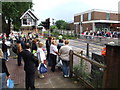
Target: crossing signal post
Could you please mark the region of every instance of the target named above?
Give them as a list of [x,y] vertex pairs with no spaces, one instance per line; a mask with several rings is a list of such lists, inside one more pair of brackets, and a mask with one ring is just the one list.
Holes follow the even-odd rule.
[[46,27],[47,25],[46,29],[50,29],[50,18],[49,18],[47,19],[46,20]]
[[46,20],[41,22],[43,27],[47,28],[45,29],[50,29],[50,18],[46,19]]
[[46,29],[48,30],[49,34],[50,37],[50,29],[49,31],[50,27],[50,18],[45,19],[47,20],[41,22],[42,26]]

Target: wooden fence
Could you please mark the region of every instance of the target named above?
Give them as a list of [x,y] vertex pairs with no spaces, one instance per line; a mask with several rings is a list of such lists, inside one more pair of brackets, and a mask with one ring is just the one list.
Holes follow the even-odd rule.
[[[82,52],[79,54],[76,53],[71,50],[70,53],[70,76],[71,78],[74,72],[73,71],[74,66],[73,68],[73,57],[74,55],[78,57],[82,60],[84,60],[90,63],[95,65],[100,68],[106,68],[106,65],[101,64],[95,61],[89,59],[83,56],[82,57]],[[79,78],[80,79],[85,82],[86,85],[88,85],[88,87],[94,88],[94,86],[93,86],[82,78],[83,77],[78,76]]]
[[[89,59],[83,56],[82,53],[82,52],[79,54],[78,54],[71,50],[69,55],[70,57],[69,56],[70,62],[70,77],[72,77],[74,73],[73,60],[73,56],[76,56],[80,58],[80,59],[90,63],[91,65],[95,65],[101,69],[102,67],[103,75],[102,82],[102,86],[100,87],[96,87],[99,88],[120,88],[120,75],[119,71],[120,73],[120,67],[119,69],[120,65],[120,60],[119,62],[120,58],[120,45],[116,45],[110,46],[112,45],[107,45],[106,48],[107,49],[106,54],[105,60],[106,64],[105,62],[106,65],[105,65],[101,63],[99,63],[91,59]],[[97,88],[93,86],[93,85],[88,82],[83,78],[82,77],[78,76],[80,80],[82,80],[87,86],[93,88]],[[93,77],[92,81],[94,79]]]

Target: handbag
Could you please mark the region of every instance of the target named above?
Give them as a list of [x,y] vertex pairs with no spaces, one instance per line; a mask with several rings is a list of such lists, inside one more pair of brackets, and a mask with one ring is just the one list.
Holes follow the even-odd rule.
[[14,81],[9,78],[7,81],[7,87],[9,88],[13,88],[14,86]]
[[10,56],[10,51],[11,50],[7,49],[8,56]]
[[39,71],[42,75],[42,73],[46,73],[47,72],[47,68],[45,67],[44,63],[41,63],[40,68],[39,66]]

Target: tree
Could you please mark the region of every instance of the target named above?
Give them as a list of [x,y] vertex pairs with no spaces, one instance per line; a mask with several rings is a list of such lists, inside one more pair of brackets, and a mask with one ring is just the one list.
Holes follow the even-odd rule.
[[51,33],[52,32],[53,32],[54,29],[58,29],[56,25],[54,25],[50,26]]
[[[2,22],[4,23],[2,27],[3,27],[2,30],[4,32],[7,34],[11,33],[10,32],[10,24],[12,20],[12,24],[13,24],[15,29],[18,30],[19,30],[20,26],[20,18],[25,11],[27,11],[27,9],[31,8],[33,4],[31,3],[33,2],[2,2]],[[8,23],[6,23],[6,20],[8,20]]]
[[54,25],[49,28],[51,29],[58,29],[56,25]]
[[55,21],[57,22],[55,23],[59,30],[60,29],[64,29],[63,24],[66,22],[63,20],[57,20],[59,21]]
[[69,24],[70,23],[68,23],[63,20],[60,20],[56,21],[56,27],[57,25],[58,29],[62,29],[69,30],[70,29]]
[[70,30],[69,23],[65,22],[63,24],[64,29],[66,30]]

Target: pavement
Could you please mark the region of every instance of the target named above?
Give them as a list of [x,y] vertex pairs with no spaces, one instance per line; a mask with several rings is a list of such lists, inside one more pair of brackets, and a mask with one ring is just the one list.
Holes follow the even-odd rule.
[[[80,84],[72,78],[64,78],[63,75],[62,71],[56,67],[56,71],[55,72],[51,72],[50,67],[48,67],[48,72],[44,74],[45,76],[45,78],[41,79],[36,76],[35,83],[35,87],[38,88],[81,88]],[[13,79],[15,84],[15,87],[13,88],[25,88],[25,76],[24,67],[24,62],[22,61],[23,66],[22,64],[22,66],[17,66],[17,61],[15,57],[11,57],[10,56],[9,61],[6,62],[7,66],[11,76],[11,79]]]

